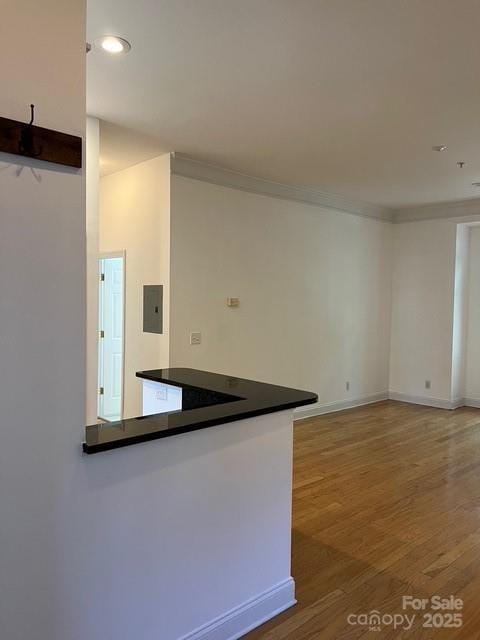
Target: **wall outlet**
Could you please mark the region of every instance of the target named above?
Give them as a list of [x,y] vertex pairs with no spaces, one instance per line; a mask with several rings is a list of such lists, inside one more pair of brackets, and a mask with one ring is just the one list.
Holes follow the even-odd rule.
[[167,386],[161,386],[160,388],[155,390],[155,400],[167,400],[168,398],[168,391]]
[[429,380],[425,380],[425,389],[431,389],[431,381]]
[[193,345],[197,345],[201,344],[201,333],[199,332],[191,332],[190,335],[190,344]]
[[348,381],[346,381],[345,385],[346,391],[349,391],[350,389],[350,382]]

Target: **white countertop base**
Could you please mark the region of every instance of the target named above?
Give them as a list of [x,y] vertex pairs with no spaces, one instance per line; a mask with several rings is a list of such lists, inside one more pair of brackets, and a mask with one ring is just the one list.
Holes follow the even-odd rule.
[[79,544],[70,560],[73,579],[63,586],[66,603],[78,603],[78,611],[63,611],[70,621],[68,638],[131,640],[227,640],[237,637],[295,603],[293,581],[291,577],[291,526],[293,410],[286,410],[90,456],[84,456],[76,481],[77,507],[82,516],[77,523]]

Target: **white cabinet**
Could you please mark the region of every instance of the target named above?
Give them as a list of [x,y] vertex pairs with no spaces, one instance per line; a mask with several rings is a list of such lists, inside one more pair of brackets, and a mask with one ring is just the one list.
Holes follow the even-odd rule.
[[175,386],[143,379],[142,381],[143,387],[143,408],[142,415],[144,416],[173,411],[177,411],[182,409],[182,388]]

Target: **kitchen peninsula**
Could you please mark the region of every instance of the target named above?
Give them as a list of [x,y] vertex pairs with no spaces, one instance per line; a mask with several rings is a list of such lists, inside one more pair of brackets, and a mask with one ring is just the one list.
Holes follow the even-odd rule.
[[[160,640],[229,640],[240,636],[295,603],[295,590],[290,568],[291,538],[293,408],[317,402],[317,394],[183,367],[136,373],[144,386],[144,414],[166,402],[167,412],[87,427],[83,451],[86,463],[107,507],[106,514],[99,508],[94,526],[118,532],[121,545],[114,538],[107,541],[103,561],[110,572],[110,598],[120,597],[134,571],[136,588],[128,597],[128,611],[119,615],[157,630]],[[115,557],[122,557],[122,550],[130,559],[115,563]]]

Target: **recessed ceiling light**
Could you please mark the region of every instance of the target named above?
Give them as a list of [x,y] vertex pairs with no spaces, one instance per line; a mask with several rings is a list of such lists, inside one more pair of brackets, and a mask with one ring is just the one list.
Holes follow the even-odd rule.
[[445,145],[436,145],[432,147],[432,150],[439,152],[443,152],[443,151],[447,150],[447,146]]
[[94,42],[105,51],[111,54],[117,54],[126,53],[130,51],[131,47],[130,43],[126,40],[120,37],[111,35],[106,35],[99,38]]

